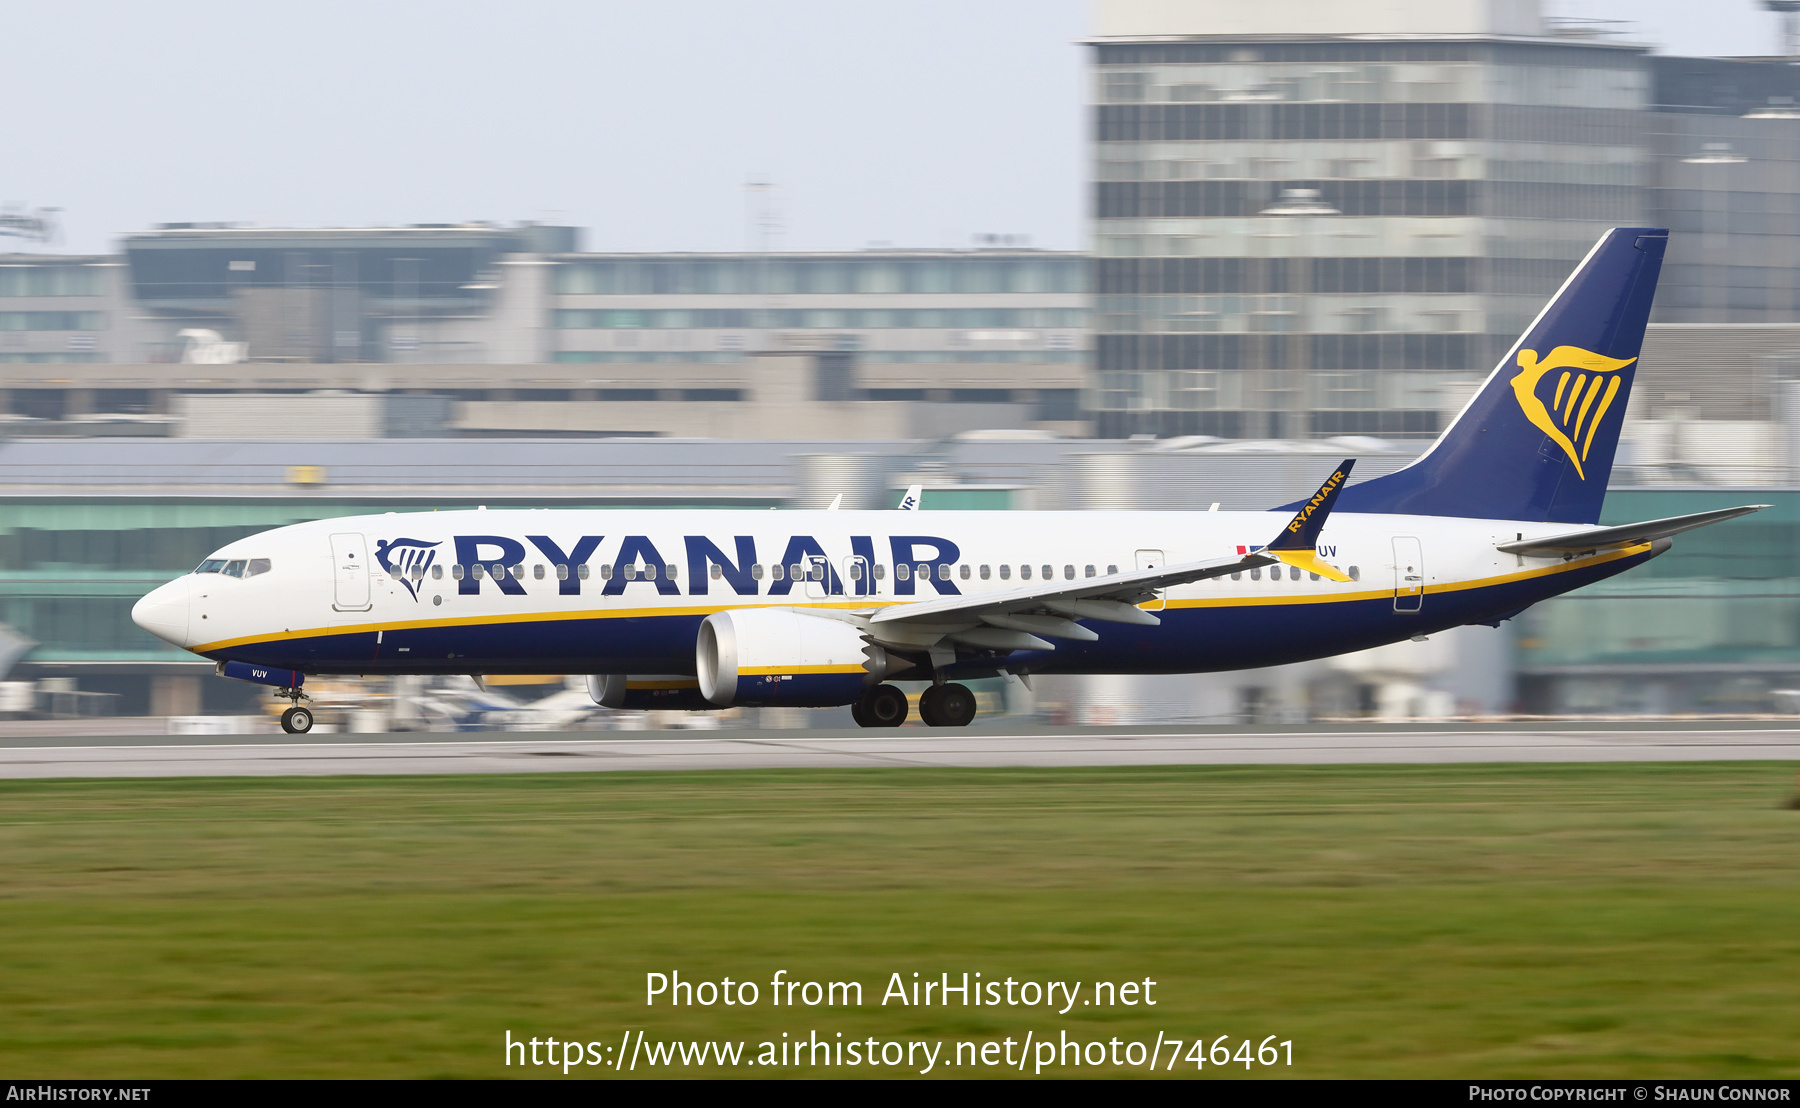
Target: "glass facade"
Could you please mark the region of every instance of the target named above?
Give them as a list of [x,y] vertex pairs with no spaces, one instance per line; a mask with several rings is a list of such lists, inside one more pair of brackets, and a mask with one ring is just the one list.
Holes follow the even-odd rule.
[[116,262],[83,256],[0,255],[0,364],[51,364],[102,363],[110,361],[117,339],[106,334],[118,313],[110,272],[116,272]]
[[1658,217],[1673,233],[1654,318],[1662,322],[1733,323],[1788,322],[1800,313],[1800,111],[1800,73],[1784,62],[1727,59],[1654,58],[1656,112],[1650,117],[1648,143],[1654,163],[1653,202]]
[[1093,77],[1096,417],[1101,436],[1211,434],[1233,437],[1296,437],[1365,433],[1405,437],[1434,435],[1605,228],[1645,218],[1646,168],[1641,135],[1650,82],[1641,51],[1597,46],[1490,42],[1097,42]]
[[725,363],[739,361],[750,351],[803,344],[856,353],[860,361],[895,365],[939,363],[1085,365],[1088,358],[1090,266],[1086,255],[1007,249],[946,252],[883,251],[819,255],[587,255],[558,257],[551,281],[556,362],[655,363]]
[[1752,501],[1773,505],[1754,515],[1679,536],[1669,552],[1633,572],[1536,606],[1519,617],[1518,659],[1524,710],[1549,714],[1573,712],[1732,712],[1773,710],[1770,690],[1791,687],[1800,670],[1800,491],[1657,489],[1610,489],[1600,523],[1616,524],[1717,509]]

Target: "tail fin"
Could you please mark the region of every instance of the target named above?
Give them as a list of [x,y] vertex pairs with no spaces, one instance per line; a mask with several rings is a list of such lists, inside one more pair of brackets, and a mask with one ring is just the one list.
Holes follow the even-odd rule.
[[1598,522],[1667,241],[1666,229],[1617,228],[1605,233],[1452,424],[1423,456],[1402,470],[1344,489],[1337,507],[1342,512],[1413,514],[1577,523]]

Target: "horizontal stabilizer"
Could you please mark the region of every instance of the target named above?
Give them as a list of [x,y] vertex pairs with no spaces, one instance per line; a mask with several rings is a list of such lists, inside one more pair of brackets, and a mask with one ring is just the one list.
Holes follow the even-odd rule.
[[1510,554],[1545,557],[1641,544],[1758,511],[1771,505],[1748,505],[1618,526],[1592,529],[1574,533],[1499,544],[1497,549]]

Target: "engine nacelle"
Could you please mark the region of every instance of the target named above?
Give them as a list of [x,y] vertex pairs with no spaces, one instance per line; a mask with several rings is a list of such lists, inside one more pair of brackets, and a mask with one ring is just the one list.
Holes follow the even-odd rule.
[[716,706],[702,696],[695,677],[683,675],[630,675],[608,674],[587,676],[587,685],[590,696],[599,706],[623,710],[716,710]]
[[879,682],[890,664],[884,651],[868,643],[856,626],[840,621],[788,610],[754,608],[723,611],[708,616],[700,625],[696,653],[699,690],[714,706],[780,706],[813,707],[838,706],[852,703],[868,687]]

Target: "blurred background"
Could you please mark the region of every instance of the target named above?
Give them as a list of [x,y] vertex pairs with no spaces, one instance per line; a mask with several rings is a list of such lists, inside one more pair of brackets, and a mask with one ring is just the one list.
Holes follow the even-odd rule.
[[[1072,677],[981,689],[985,717],[1101,724],[1524,715],[1760,715],[1800,708],[1800,472],[1800,0],[1634,3],[1611,0],[1150,0],[938,2],[862,14],[804,0],[752,7],[697,0],[648,12],[546,2],[500,18],[469,5],[367,9],[329,2],[277,17],[204,2],[126,12],[83,3],[18,14],[4,73],[0,210],[0,718],[149,733],[273,727],[274,702],[137,630],[133,601],[230,539],[302,519],[467,507],[824,507],[888,507],[916,483],[929,510],[1265,508],[1303,495],[1344,455],[1365,479],[1407,464],[1441,430],[1607,226],[1658,224],[1674,231],[1604,523],[1765,501],[1772,510],[1688,537],[1646,569],[1537,607],[1510,623],[1305,665],[1196,677]],[[564,674],[522,679],[319,683],[322,723],[347,730],[716,726],[718,720],[598,710]],[[774,727],[849,724],[848,711],[735,713],[735,721]]]

